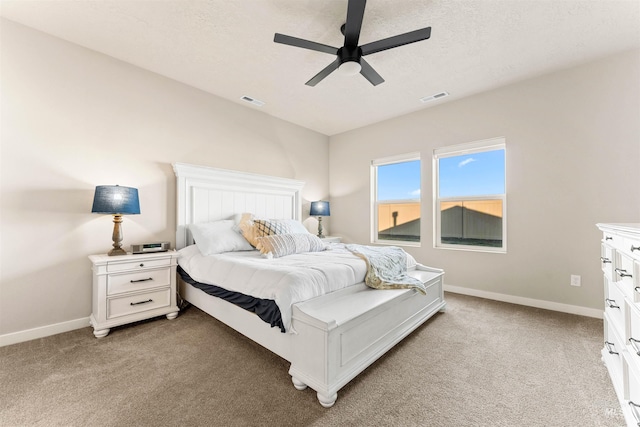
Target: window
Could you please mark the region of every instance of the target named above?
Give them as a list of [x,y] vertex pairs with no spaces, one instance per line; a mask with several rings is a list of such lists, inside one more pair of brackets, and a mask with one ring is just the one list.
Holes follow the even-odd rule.
[[421,170],[419,152],[405,155],[391,157],[372,161],[371,171],[372,177],[371,181],[372,219],[372,242],[391,243],[420,244],[420,208]]
[[435,224],[434,247],[501,252],[506,252],[506,238],[505,141],[503,137],[489,140],[442,148],[434,150],[434,210]]

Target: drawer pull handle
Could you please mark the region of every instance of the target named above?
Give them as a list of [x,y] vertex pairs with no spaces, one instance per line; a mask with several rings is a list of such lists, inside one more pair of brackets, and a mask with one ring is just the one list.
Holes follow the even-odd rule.
[[608,240],[613,240],[613,237],[607,236],[605,236],[605,241]]
[[605,345],[609,354],[614,354],[619,355],[619,353],[612,350],[611,347],[615,348],[615,344],[607,341],[605,341]]
[[640,356],[640,350],[637,345],[637,343],[640,343],[640,340],[637,340],[632,337],[628,339],[628,341],[638,356]]
[[603,263],[611,263],[612,261],[610,259],[603,257],[601,257],[602,264]]
[[637,411],[637,407],[638,409],[640,406],[632,401],[629,401],[629,405],[631,409],[631,412],[638,424],[639,427],[640,425],[640,417]]
[[151,300],[150,298],[149,300],[137,302],[133,303],[133,302],[129,304],[132,306],[153,302],[152,298]]
[[130,280],[130,283],[135,283],[148,281],[152,281],[154,279],[152,278],[145,278],[147,279]]
[[634,290],[639,293],[640,293],[640,287],[635,287]]
[[632,274],[628,274],[625,269],[616,268],[615,270],[617,274],[621,277],[632,277]]
[[635,247],[635,246],[632,245],[630,249],[631,253],[632,252],[637,250],[640,251],[640,246]]
[[615,308],[619,309],[620,308],[617,304],[616,306],[616,301],[611,299],[605,299],[605,301],[607,304],[609,308]]
[[140,267],[144,267],[144,263],[140,263],[139,266]]

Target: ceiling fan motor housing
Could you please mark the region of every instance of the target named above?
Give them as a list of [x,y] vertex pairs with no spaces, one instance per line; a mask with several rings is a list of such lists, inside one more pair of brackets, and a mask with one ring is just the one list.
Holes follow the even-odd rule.
[[337,54],[341,64],[351,61],[359,63],[362,56],[362,49],[358,46],[354,47],[344,46],[339,48]]

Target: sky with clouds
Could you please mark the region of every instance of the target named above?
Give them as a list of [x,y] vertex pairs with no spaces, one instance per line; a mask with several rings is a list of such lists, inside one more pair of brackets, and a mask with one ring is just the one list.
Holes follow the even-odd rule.
[[[505,150],[492,151],[442,158],[438,161],[440,174],[439,191],[441,198],[450,197],[480,196],[496,194],[501,194],[505,192]],[[415,199],[419,199],[421,193],[420,182],[420,161],[412,161],[378,167],[378,200],[383,201]],[[431,189],[431,177],[429,177],[429,184],[428,193]]]

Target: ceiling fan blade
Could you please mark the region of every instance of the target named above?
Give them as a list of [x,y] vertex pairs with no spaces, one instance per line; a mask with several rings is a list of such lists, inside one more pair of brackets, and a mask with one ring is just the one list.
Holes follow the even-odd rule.
[[349,0],[348,5],[347,16],[344,33],[345,37],[345,46],[353,47],[357,47],[361,30],[363,19],[366,2],[366,0]]
[[362,51],[362,55],[366,55],[412,43],[430,38],[431,27],[421,29],[417,30],[366,44],[361,46]]
[[360,60],[361,69],[360,73],[373,85],[376,86],[384,82],[384,80],[362,57]]
[[332,54],[337,54],[338,48],[298,38],[277,33],[275,33],[274,42],[292,46]]
[[340,65],[340,59],[336,59],[335,61],[330,64],[322,70],[311,79],[304,84],[310,86],[314,86],[329,75],[331,73],[337,69]]

